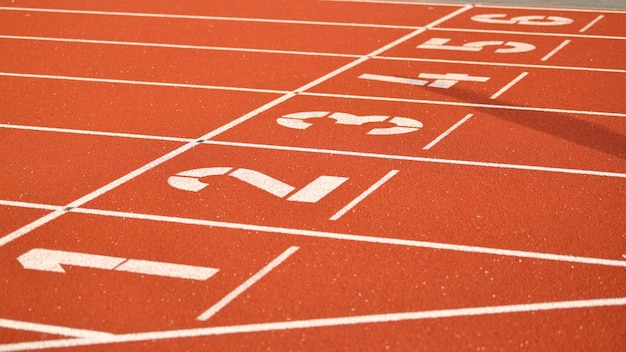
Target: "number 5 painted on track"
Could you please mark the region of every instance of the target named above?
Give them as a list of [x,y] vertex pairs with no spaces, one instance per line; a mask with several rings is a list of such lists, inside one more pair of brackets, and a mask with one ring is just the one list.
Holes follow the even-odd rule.
[[168,178],[168,184],[173,187],[181,190],[197,192],[207,187],[207,183],[200,181],[200,178],[227,175],[237,179],[269,193],[279,198],[283,198],[291,194],[287,199],[288,201],[310,203],[314,203],[320,200],[344,183],[349,179],[345,177],[329,176],[322,175],[294,193],[296,188],[288,184],[255,170],[241,168],[233,170],[231,167],[211,167],[188,170],[179,173]]
[[476,22],[499,24],[514,24],[525,25],[548,26],[555,26],[571,24],[573,20],[569,18],[554,16],[545,16],[537,15],[519,16],[506,19],[508,15],[504,14],[484,14],[471,17],[472,20]]
[[496,41],[480,41],[464,43],[462,46],[446,45],[451,39],[449,38],[433,38],[417,46],[417,48],[422,49],[448,50],[452,51],[479,52],[487,46],[505,46],[505,48],[499,48],[495,50],[495,53],[515,53],[528,52],[534,50],[535,46],[527,43],[508,41],[510,42]]

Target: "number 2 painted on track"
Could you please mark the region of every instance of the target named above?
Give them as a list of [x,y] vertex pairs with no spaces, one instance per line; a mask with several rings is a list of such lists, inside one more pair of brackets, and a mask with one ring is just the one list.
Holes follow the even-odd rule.
[[315,203],[323,198],[349,179],[345,177],[329,176],[322,175],[305,186],[295,192],[296,188],[286,183],[264,174],[258,171],[242,168],[234,169],[231,167],[211,167],[188,170],[179,173],[168,178],[168,184],[175,188],[186,191],[197,192],[207,187],[210,184],[200,181],[200,178],[212,176],[222,176],[227,175],[237,179],[280,198],[290,195],[287,200],[292,202]]
[[535,15],[519,16],[508,19],[506,14],[482,14],[471,17],[471,20],[476,22],[496,24],[526,25],[547,26],[555,26],[571,24],[573,21],[572,19],[558,16],[549,16]]

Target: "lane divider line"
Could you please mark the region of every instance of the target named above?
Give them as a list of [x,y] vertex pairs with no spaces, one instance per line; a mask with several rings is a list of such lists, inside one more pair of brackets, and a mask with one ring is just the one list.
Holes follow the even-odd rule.
[[297,329],[308,329],[367,324],[379,324],[396,322],[478,316],[485,316],[501,314],[547,312],[561,310],[621,307],[626,305],[626,297],[616,297],[581,300],[559,301],[491,306],[456,308],[435,310],[402,312],[314,319],[224,326],[122,334],[110,337],[52,340],[16,343],[0,345],[0,351],[19,351],[96,345],[170,339],[192,338],[206,336],[292,330]]
[[275,150],[296,151],[315,153],[333,154],[351,156],[375,158],[387,160],[392,160],[415,161],[432,163],[484,167],[519,170],[549,172],[570,174],[622,178],[626,178],[626,173],[604,171],[538,166],[534,165],[512,164],[463,160],[398,155],[351,151],[301,147],[284,146],[263,144],[221,141],[212,140],[203,143],[210,144]]
[[208,20],[211,21],[225,21],[242,22],[265,23],[291,24],[310,25],[332,26],[351,27],[382,28],[399,29],[414,29],[422,27],[416,26],[390,25],[341,22],[317,21],[257,18],[216,16],[190,15],[129,12],[82,10],[59,9],[43,8],[11,7],[0,7],[0,10],[11,11],[65,14],[93,15],[104,16],[140,17],[147,18],[174,19]]
[[261,93],[284,94],[340,98],[345,99],[353,99],[418,103],[434,105],[459,106],[495,109],[547,112],[593,115],[603,116],[626,117],[626,113],[565,109],[555,108],[489,104],[471,103],[459,101],[442,101],[418,99],[386,97],[387,96],[369,96],[350,94],[345,94],[314,92],[309,92],[300,90],[292,92],[286,91],[251,88],[245,88],[222,86],[217,86],[186,84],[157,82],[124,80],[80,77],[45,75],[4,72],[0,72],[0,76],[12,77],[65,80],[99,83],[131,84],[200,89],[252,92]]
[[[544,172],[551,172],[606,177],[626,178],[626,173],[596,170],[582,169],[563,168],[535,165],[513,164],[490,162],[486,162],[467,160],[434,158],[404,155],[361,152],[303,147],[284,146],[253,143],[235,142],[212,140],[201,140],[203,144],[274,150],[306,152],[309,153],[332,154],[393,160],[399,160],[434,163],[473,166]],[[162,136],[143,135],[109,132],[105,132],[82,130],[64,129],[41,127],[34,127],[19,125],[12,125],[0,124],[0,128],[13,128],[27,130],[56,132],[57,133],[71,133],[126,138],[132,138],[165,141],[196,143],[196,139],[191,139]]]
[[284,262],[300,248],[296,246],[290,247],[274,259],[264,267],[216,303],[196,318],[197,320],[204,321],[208,320],[216,314],[222,309],[259,281],[277,267]]
[[626,267],[626,261],[600,258],[516,250],[435,242],[421,241],[404,239],[340,233],[260,225],[225,222],[221,221],[197,219],[168,216],[86,208],[76,208],[71,211],[76,213],[156,221],[180,224],[196,225],[248,231],[301,236],[306,237],[389,245],[393,245],[428,249],[445,250],[460,252],[501,256],[544,260],[561,262],[619,267]]
[[175,49],[188,49],[214,51],[225,51],[244,52],[289,55],[319,56],[326,57],[338,57],[357,58],[361,56],[356,54],[328,53],[322,52],[297,51],[268,49],[246,48],[225,47],[217,46],[185,45],[179,44],[157,43],[120,41],[98,40],[65,38],[47,37],[25,36],[0,35],[0,39],[21,40],[58,42],[69,43],[128,46],[149,47]]
[[[26,36],[0,35],[0,39],[44,41],[109,45],[132,46],[138,46],[162,48],[225,51],[261,53],[288,55],[357,58],[362,55],[354,54],[285,50],[270,49],[250,48],[243,48],[216,46],[205,46],[161,43],[116,41],[64,38],[48,37]],[[471,61],[459,60],[451,60],[428,58],[402,57],[385,56],[374,56],[378,59],[429,62],[454,63],[476,65],[487,65],[496,66],[537,68],[548,69],[571,70],[594,71],[601,72],[622,73],[626,72],[626,70],[594,67],[556,66],[518,63],[494,62]],[[567,43],[572,42],[568,38]],[[543,59],[540,61],[545,61],[548,59]]]

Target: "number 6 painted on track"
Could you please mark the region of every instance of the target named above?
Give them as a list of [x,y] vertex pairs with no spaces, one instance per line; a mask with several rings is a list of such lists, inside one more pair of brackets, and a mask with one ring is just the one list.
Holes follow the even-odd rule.
[[508,16],[505,14],[483,14],[471,17],[472,20],[476,22],[499,24],[513,24],[526,25],[549,26],[555,26],[571,24],[573,20],[569,18],[554,16],[549,16],[533,15],[512,17],[511,19],[504,19]]
[[[168,178],[168,184],[175,188],[186,191],[197,192],[207,187],[208,184],[199,180],[201,178],[212,176],[228,175],[280,198],[284,198],[297,188],[257,171],[243,168],[238,168],[233,171],[233,167],[209,167],[189,170],[178,173]],[[323,198],[349,179],[345,177],[329,176],[324,175],[319,177],[291,195],[287,200],[296,202],[315,203]]]
[[390,135],[410,133],[418,130],[424,126],[421,122],[413,119],[402,117],[394,117],[379,115],[360,116],[338,112],[332,113],[325,111],[313,111],[309,112],[298,112],[285,115],[277,119],[277,123],[285,127],[304,130],[313,125],[312,123],[304,120],[315,118],[327,117],[335,120],[335,124],[346,125],[363,125],[367,123],[378,122],[388,122],[397,126],[385,128],[374,128],[367,132],[368,135]]

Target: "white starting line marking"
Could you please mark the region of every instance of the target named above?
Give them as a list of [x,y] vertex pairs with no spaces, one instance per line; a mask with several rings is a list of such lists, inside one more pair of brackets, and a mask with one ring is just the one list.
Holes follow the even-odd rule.
[[431,148],[459,127],[473,116],[473,114],[468,114],[452,126],[447,130],[440,135],[431,142],[421,149],[425,150],[429,150]]
[[333,221],[337,220],[344,215],[353,208],[379,188],[399,172],[398,170],[392,170],[375,183],[349,203],[345,207],[341,209],[329,219]]
[[501,89],[489,98],[492,99],[496,99],[520,81],[527,75],[528,75],[528,72],[523,72]]
[[594,25],[604,18],[604,15],[600,15],[598,16],[588,24],[582,28],[581,29],[579,32],[582,33],[586,32],[589,29]]
[[218,272],[218,269],[211,268],[134,259],[121,258],[117,257],[38,248],[30,250],[17,258],[25,269],[63,273],[66,273],[62,266],[63,265],[75,266],[107,270],[128,272],[142,274],[175,278],[195,280],[206,280]]
[[541,61],[546,61],[562,49],[572,41],[568,39],[566,40],[565,40],[558,46],[557,47],[542,58],[541,57]]
[[492,315],[499,314],[527,313],[547,311],[626,306],[626,297],[562,301],[521,304],[459,308],[435,310],[376,314],[344,317],[324,318],[305,320],[275,322],[202,328],[122,334],[110,337],[53,340],[17,343],[0,345],[0,351],[18,351],[95,345],[100,344],[119,343],[208,336],[292,330],[297,329],[307,329],[365,324],[377,324],[406,321]]
[[263,268],[227,295],[196,318],[197,320],[206,321],[248,289],[253,285],[286,260],[299,249],[299,247],[293,246],[286,250]]

